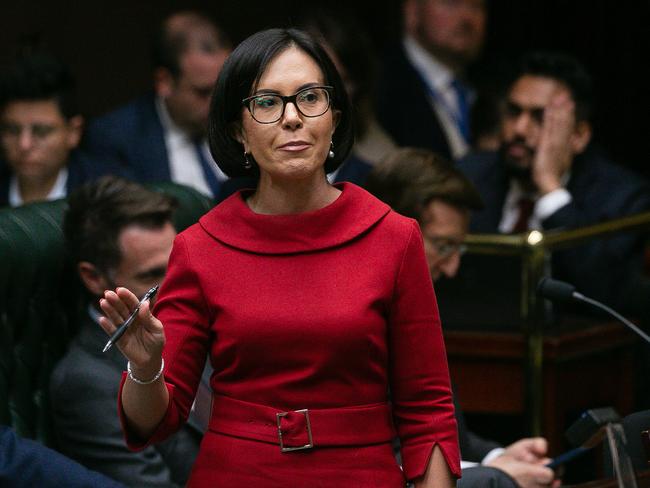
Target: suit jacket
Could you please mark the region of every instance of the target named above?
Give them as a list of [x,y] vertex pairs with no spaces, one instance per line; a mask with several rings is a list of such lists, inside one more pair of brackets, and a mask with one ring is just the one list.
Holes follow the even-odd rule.
[[133,453],[127,448],[119,422],[117,410],[117,397],[121,374],[126,368],[126,360],[115,346],[106,353],[101,352],[107,338],[102,329],[85,312],[78,334],[72,342],[67,353],[57,365],[51,377],[50,388],[54,427],[60,451],[86,466],[131,486],[144,487],[173,487],[184,486],[198,450],[201,435],[187,426],[163,444],[152,446],[139,453]]
[[61,487],[76,488],[125,488],[123,485],[100,474],[89,470],[68,458],[32,440],[19,438],[10,427],[0,425],[0,486],[9,486],[15,488],[31,488],[36,486],[44,488],[57,488]]
[[[67,167],[68,171],[68,177],[66,185],[66,189],[68,194],[73,190],[86,182],[91,181],[105,175],[110,174],[129,178],[131,175],[126,169],[117,164],[110,162],[105,159],[96,159],[91,157],[83,151],[78,149],[70,152],[70,159]],[[12,173],[5,163],[0,162],[0,207],[9,205],[9,186]]]
[[426,86],[418,73],[409,61],[401,45],[386,56],[383,68],[382,74],[379,78],[376,102],[376,111],[379,122],[399,146],[413,146],[429,149],[451,160],[451,150],[444,130],[429,100],[428,93]]
[[129,168],[137,182],[171,181],[171,176],[169,159],[165,143],[164,130],[156,109],[154,93],[149,93],[130,102],[107,114],[90,122],[85,134],[83,143],[85,148],[91,153],[100,157],[109,159]]
[[[542,222],[543,229],[574,229],[641,212],[650,210],[650,187],[646,181],[625,169],[610,162],[596,148],[590,147],[582,154],[576,157],[572,165],[570,178],[566,187],[572,197],[572,202],[561,208]],[[638,234],[626,234],[607,239],[598,239],[553,254],[552,273],[556,278],[571,281],[582,293],[615,305],[623,303],[628,289],[632,286],[631,277],[638,275],[642,268],[643,259],[642,254],[644,239]],[[481,233],[496,233],[501,220],[503,207],[509,187],[509,178],[505,165],[496,153],[482,153],[469,156],[459,163],[460,169],[474,182],[482,196],[485,208],[472,216],[470,231]]]
[[454,395],[454,402],[456,419],[458,427],[459,440],[459,444],[462,460],[480,463],[491,450],[501,447],[498,443],[483,438],[471,431],[467,426],[464,415],[456,396]]

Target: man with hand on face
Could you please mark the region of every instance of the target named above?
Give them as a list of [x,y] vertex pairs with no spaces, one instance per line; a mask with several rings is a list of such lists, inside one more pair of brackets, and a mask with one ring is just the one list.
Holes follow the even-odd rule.
[[0,148],[2,152],[0,159],[0,207],[8,205],[13,207],[37,201],[52,200],[65,197],[69,191],[85,182],[106,174],[123,173],[116,165],[112,166],[104,163],[104,158],[91,159],[77,149],[83,131],[83,120],[76,103],[74,80],[67,68],[56,58],[45,52],[20,55],[14,62],[0,70]]
[[223,64],[230,51],[230,45],[223,32],[205,15],[191,11],[182,11],[170,15],[163,21],[154,44],[154,92],[139,98],[91,122],[86,136],[85,145],[92,153],[105,156],[129,168],[137,182],[171,181],[193,187],[200,192],[218,199],[222,199],[223,183],[227,178],[219,169],[212,159],[206,142],[207,120],[213,87]]
[[[531,230],[573,229],[650,210],[650,188],[644,180],[628,171],[611,163],[591,143],[591,81],[585,70],[574,58],[558,53],[535,52],[524,56],[507,94],[506,106],[502,119],[502,142],[500,151],[473,155],[460,162],[459,167],[476,185],[485,203],[485,209],[474,214],[471,223],[471,232],[488,233],[516,233]],[[624,303],[627,291],[642,269],[643,240],[639,236],[627,234],[605,239],[599,239],[553,253],[552,270],[554,277],[571,282],[583,293],[615,305]]]
[[175,205],[170,197],[144,188],[137,184],[113,177],[104,177],[91,184],[83,186],[69,197],[69,209],[64,220],[64,233],[82,283],[88,293],[89,301],[79,320],[79,331],[62,360],[57,364],[50,381],[52,411],[58,446],[63,453],[87,467],[102,473],[129,486],[146,487],[176,487],[185,485],[203,433],[188,424],[170,439],[160,444],[149,446],[138,452],[130,452],[125,443],[118,418],[117,405],[118,388],[122,373],[126,368],[126,361],[116,346],[102,353],[107,337],[96,322],[101,314],[98,303],[105,290],[120,286],[129,288],[141,298],[153,285],[161,283],[166,273],[168,260],[176,233],[170,219]]
[[[367,180],[366,189],[388,204],[397,212],[417,220],[422,230],[426,258],[434,282],[443,276],[453,278],[458,272],[464,247],[463,243],[468,231],[471,212],[480,210],[483,206],[481,198],[471,182],[455,167],[430,151],[412,148],[403,148],[395,151],[373,169]],[[548,462],[546,440],[542,438],[524,438],[502,449],[496,442],[482,438],[468,429],[461,409],[456,401],[455,409],[458,426],[461,457],[462,477],[456,485],[460,488],[527,488],[559,486],[559,480],[555,480],[553,471],[543,465]]]

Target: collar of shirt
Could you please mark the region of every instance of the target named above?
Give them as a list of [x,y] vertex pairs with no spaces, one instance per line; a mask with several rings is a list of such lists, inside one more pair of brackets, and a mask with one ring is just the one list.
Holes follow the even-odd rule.
[[[538,230],[542,228],[541,221],[549,215],[549,211],[545,211],[541,216],[538,210],[540,197],[537,193],[526,192],[519,181],[515,179],[511,179],[509,189],[503,206],[502,217],[499,227],[500,233],[510,233],[514,227],[519,215],[519,201],[523,198],[531,198],[535,203],[535,207],[532,215],[529,221],[529,228]],[[570,178],[570,172],[566,172],[561,179],[561,187],[556,191],[561,190],[562,194],[562,198],[558,200],[558,205],[552,205],[554,210],[567,203],[565,195],[569,193],[565,188]],[[554,192],[543,197],[550,195]]]
[[[169,159],[171,177],[172,181],[192,187],[206,195],[211,195],[211,191],[206,181],[201,164],[196,153],[194,141],[187,135],[185,131],[174,122],[169,113],[163,98],[156,96],[156,109],[163,127],[164,137]],[[209,165],[219,181],[225,181],[227,177],[216,164]],[[206,140],[202,140],[200,148],[208,161],[212,161]]]
[[458,110],[457,102],[450,87],[455,75],[449,68],[439,61],[431,54],[422,47],[415,39],[410,36],[406,36],[403,41],[404,48],[407,57],[423,78],[426,83],[441,94],[454,110]]
[[403,40],[404,49],[408,59],[428,87],[428,97],[431,105],[436,114],[445,134],[454,159],[460,159],[468,152],[469,147],[458,127],[457,119],[459,112],[459,104],[456,93],[451,85],[455,74],[447,67],[436,59],[410,36],[406,36]]
[[[49,201],[64,198],[67,193],[66,186],[68,178],[68,168],[62,168],[59,172],[56,180],[45,200]],[[9,188],[9,205],[12,207],[23,205],[24,201],[20,193],[17,177],[13,174],[10,179]]]
[[99,324],[99,320],[102,315],[92,304],[88,304],[88,313],[89,315],[95,323]]

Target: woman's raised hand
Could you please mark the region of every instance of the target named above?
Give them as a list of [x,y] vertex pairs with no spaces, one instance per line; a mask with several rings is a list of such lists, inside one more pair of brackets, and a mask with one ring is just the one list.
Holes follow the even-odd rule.
[[[152,377],[160,366],[160,360],[165,339],[162,323],[151,314],[150,301],[145,301],[141,306],[136,318],[116,344],[122,353],[130,362],[133,368],[145,372],[153,369]],[[109,336],[123,323],[137,306],[139,302],[139,298],[128,289],[123,287],[118,287],[115,291],[105,290],[104,298],[100,299],[100,306],[105,315],[100,318],[100,325]]]

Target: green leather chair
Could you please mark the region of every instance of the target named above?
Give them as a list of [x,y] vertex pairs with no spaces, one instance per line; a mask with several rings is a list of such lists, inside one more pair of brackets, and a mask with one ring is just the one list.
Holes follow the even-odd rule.
[[[72,322],[83,303],[83,292],[73,265],[66,253],[62,231],[62,222],[67,203],[63,200],[32,204],[17,208],[0,209],[0,424],[13,426],[19,435],[36,439],[47,445],[53,444],[47,394],[50,373],[57,360],[64,354],[68,343],[75,333]],[[174,224],[179,231],[189,226],[212,207],[212,201],[190,188],[170,183],[159,183],[148,187],[169,194],[176,198],[179,204],[174,216]]]

